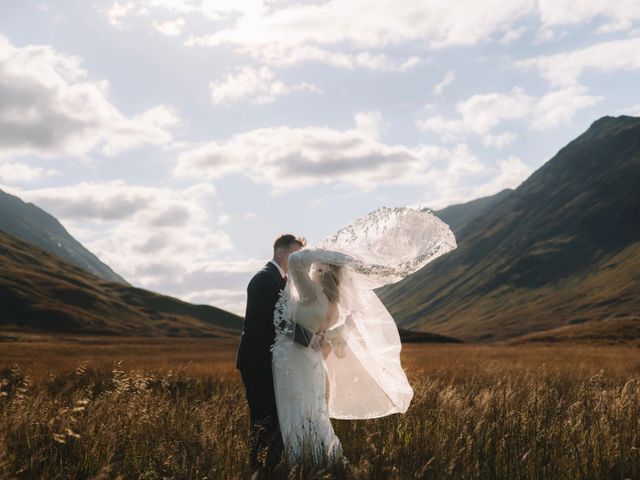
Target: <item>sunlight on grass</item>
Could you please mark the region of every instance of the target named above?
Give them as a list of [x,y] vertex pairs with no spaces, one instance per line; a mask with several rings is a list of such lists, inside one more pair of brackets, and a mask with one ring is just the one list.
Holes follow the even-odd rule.
[[[640,478],[640,350],[615,347],[596,348],[443,346],[422,345],[405,348],[403,360],[416,394],[407,414],[363,421],[333,421],[350,464],[345,472],[313,471],[307,467],[288,471],[282,464],[278,471],[279,478],[555,478]],[[0,370],[0,478],[118,478],[174,478],[179,479],[250,478],[247,447],[248,417],[243,387],[232,363],[220,359],[221,364],[183,366],[178,368],[126,368],[120,359],[78,361],[75,368],[47,369],[47,363],[31,364],[27,373],[18,363],[6,364]],[[233,348],[227,348],[226,360],[233,357]]]

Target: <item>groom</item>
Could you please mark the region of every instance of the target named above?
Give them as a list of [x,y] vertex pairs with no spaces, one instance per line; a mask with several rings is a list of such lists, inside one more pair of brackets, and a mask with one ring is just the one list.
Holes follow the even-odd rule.
[[[288,267],[288,258],[290,254],[304,247],[307,242],[304,238],[288,234],[276,238],[273,247],[273,257],[250,281],[247,288],[247,303],[243,331],[237,354],[236,366],[240,371],[244,385],[251,418],[251,465],[254,470],[263,465],[270,469],[279,461],[282,453],[282,440],[279,428],[274,391],[270,348],[275,338],[275,329],[273,321],[275,306],[281,291],[286,286]],[[301,332],[296,331],[295,340],[305,346],[309,346],[309,331]]]

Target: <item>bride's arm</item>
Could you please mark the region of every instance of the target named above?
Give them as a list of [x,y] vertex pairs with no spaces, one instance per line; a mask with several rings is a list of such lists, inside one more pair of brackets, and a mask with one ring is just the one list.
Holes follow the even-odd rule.
[[315,262],[320,262],[338,265],[343,265],[348,261],[349,257],[339,252],[323,249],[314,248],[299,250],[290,254],[288,258],[288,270],[297,288],[301,303],[307,305],[312,303],[317,299],[316,288],[313,281],[310,277],[309,273],[311,265]]

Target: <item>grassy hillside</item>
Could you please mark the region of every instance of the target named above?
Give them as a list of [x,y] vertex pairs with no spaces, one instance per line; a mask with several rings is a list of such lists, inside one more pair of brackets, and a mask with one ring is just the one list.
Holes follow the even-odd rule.
[[236,336],[242,327],[240,317],[220,309],[206,305],[195,305],[167,296],[119,283],[101,280],[57,256],[0,231],[0,306],[0,327],[4,329],[124,335],[215,336]]
[[594,123],[589,130],[565,147],[506,198],[489,210],[468,223],[457,249],[431,263],[415,274],[402,281],[381,290],[380,295],[400,326],[451,336],[469,341],[503,340],[538,331],[585,322],[629,317],[640,310],[640,151],[640,117],[606,117]]

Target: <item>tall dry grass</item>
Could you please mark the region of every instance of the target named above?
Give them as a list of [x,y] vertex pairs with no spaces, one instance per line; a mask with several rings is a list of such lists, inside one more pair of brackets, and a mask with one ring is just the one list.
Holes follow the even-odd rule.
[[[350,463],[346,471],[338,472],[279,467],[277,478],[492,478],[609,479],[640,478],[640,350],[614,348],[578,348],[435,346],[424,345],[405,348],[403,359],[416,394],[407,414],[364,421],[333,421]],[[0,369],[0,478],[83,478],[190,479],[251,478],[247,460],[248,418],[243,386],[230,361],[222,370],[219,365],[154,369],[124,366],[122,360],[78,362],[76,368],[47,371],[46,362],[25,369],[15,362]]]

